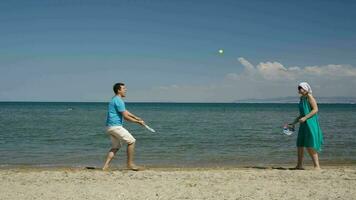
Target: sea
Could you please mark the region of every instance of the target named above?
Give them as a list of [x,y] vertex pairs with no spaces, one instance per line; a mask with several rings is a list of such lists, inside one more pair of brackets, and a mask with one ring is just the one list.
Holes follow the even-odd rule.
[[[298,126],[295,133],[289,136],[282,133],[284,123],[292,122],[299,114],[298,104],[290,103],[286,104],[260,103],[127,103],[126,108],[132,113],[142,118],[151,127],[156,130],[156,134],[151,132],[139,125],[125,121],[124,126],[137,140],[136,144],[135,159],[136,163],[148,167],[238,167],[293,166],[296,162],[296,143]],[[107,153],[111,146],[111,141],[105,130],[105,125],[107,110],[107,103],[34,102],[0,102],[0,167],[102,167]],[[321,165],[356,165],[356,104],[319,104],[319,122],[324,135],[324,143],[319,154]],[[116,167],[126,167],[126,145],[118,153],[112,165]],[[311,164],[311,158],[306,153],[305,160],[306,164]]]

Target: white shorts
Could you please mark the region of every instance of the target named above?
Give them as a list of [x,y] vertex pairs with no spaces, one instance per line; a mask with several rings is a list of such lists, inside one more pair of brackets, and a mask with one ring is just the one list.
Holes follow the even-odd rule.
[[112,126],[107,128],[107,131],[110,136],[112,143],[112,148],[117,149],[119,149],[122,145],[123,141],[124,142],[128,144],[132,144],[135,143],[136,139],[130,134],[128,130],[121,126]]

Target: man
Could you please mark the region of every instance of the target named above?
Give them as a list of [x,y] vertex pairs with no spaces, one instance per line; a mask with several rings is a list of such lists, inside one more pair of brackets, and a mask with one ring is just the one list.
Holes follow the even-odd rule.
[[122,98],[126,97],[126,92],[127,90],[124,83],[116,83],[113,88],[115,95],[109,104],[108,109],[106,125],[107,127],[107,131],[111,138],[112,143],[112,147],[109,152],[105,163],[102,170],[107,170],[109,167],[111,162],[115,155],[122,145],[122,143],[127,143],[127,168],[131,170],[138,171],[140,168],[134,164],[133,159],[134,155],[135,143],[136,140],[123,126],[124,119],[133,122],[137,123],[141,125],[145,125],[145,122],[140,118],[131,113],[125,108],[125,104]]

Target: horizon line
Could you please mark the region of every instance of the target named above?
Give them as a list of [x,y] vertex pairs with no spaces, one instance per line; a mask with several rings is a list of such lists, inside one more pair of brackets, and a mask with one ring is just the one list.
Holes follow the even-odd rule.
[[[175,102],[161,101],[163,102],[157,101],[141,101],[143,102],[137,101],[127,101],[124,103],[149,103],[156,104],[154,103],[169,104],[297,104],[298,102],[299,101],[293,102]],[[0,99],[0,103],[108,103],[108,101],[1,101]],[[317,104],[356,104],[355,102],[321,102]]]

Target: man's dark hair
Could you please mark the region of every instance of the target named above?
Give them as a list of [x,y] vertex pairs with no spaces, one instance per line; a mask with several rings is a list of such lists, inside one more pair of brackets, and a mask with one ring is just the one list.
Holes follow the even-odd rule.
[[115,94],[118,94],[118,90],[121,90],[121,86],[124,86],[126,84],[122,83],[117,83],[113,86],[113,90]]

